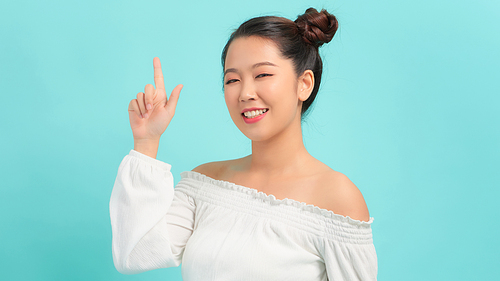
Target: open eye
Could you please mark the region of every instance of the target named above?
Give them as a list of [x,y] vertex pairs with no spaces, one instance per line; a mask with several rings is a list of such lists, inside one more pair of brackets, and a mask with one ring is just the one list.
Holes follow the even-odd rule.
[[229,80],[225,83],[226,85],[229,84],[234,83],[240,80],[236,79],[231,79]]
[[262,74],[260,74],[255,77],[258,78],[269,76],[274,76],[272,74],[264,73]]

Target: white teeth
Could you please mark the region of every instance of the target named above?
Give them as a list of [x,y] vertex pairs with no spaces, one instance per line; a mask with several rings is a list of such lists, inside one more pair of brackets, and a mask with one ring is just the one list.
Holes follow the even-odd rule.
[[251,111],[247,111],[243,113],[246,118],[253,118],[257,116],[261,115],[266,112],[267,112],[267,109],[260,109],[262,110]]

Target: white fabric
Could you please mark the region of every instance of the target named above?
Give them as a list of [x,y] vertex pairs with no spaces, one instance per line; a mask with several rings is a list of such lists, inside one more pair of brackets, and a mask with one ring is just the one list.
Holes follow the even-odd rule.
[[181,173],[182,179],[174,189],[171,165],[132,150],[121,162],[110,200],[110,212],[113,236],[112,247],[114,265],[120,273],[133,274],[159,268],[182,266],[183,281],[215,280],[219,281],[250,280],[315,280],[377,280],[377,258],[372,238],[371,225],[373,218],[366,222],[355,220],[315,206],[289,199],[280,200],[257,190],[227,182],[213,179],[199,173],[191,171]]

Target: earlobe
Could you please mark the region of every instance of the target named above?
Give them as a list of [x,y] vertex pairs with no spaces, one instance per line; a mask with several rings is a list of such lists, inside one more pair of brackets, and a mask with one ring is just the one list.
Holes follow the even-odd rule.
[[311,94],[313,89],[314,89],[314,75],[312,71],[311,70],[307,70],[299,77],[299,81],[298,86],[299,87],[298,92],[299,99],[300,101],[304,101],[308,99]]

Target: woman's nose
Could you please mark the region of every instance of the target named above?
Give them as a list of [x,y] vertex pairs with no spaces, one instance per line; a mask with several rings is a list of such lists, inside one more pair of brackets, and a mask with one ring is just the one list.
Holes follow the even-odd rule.
[[251,83],[245,83],[242,88],[240,93],[240,97],[239,98],[241,102],[243,102],[251,100],[256,100],[258,97],[255,89]]

